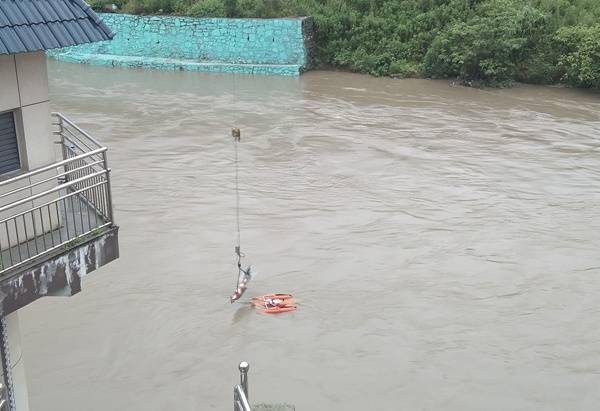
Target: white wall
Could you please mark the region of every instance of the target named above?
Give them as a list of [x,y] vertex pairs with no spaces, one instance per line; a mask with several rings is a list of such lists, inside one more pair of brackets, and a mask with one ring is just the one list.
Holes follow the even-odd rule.
[[[50,164],[56,161],[55,138],[51,132],[51,126],[46,59],[44,52],[35,52],[12,55],[0,55],[0,112],[15,111],[15,115],[22,169],[17,172],[0,175],[0,181],[13,177],[21,173]],[[28,189],[13,195],[0,199],[0,206],[8,204],[31,195]],[[5,193],[21,186],[31,184],[30,180],[23,180],[8,187],[0,188],[1,192]],[[19,207],[18,211],[24,211],[32,207],[46,202],[51,198],[47,197],[37,201],[35,204],[29,203]],[[0,242],[4,248],[9,244],[4,227],[0,227]],[[18,209],[14,208],[0,215],[0,220],[14,214]],[[10,245],[16,245],[16,235],[12,226]],[[50,177],[56,172],[53,171],[37,176],[38,180]],[[30,238],[33,233],[33,225],[27,221],[27,233]],[[46,184],[39,186],[40,190],[49,189],[53,185]],[[19,229],[20,241],[24,239],[24,230]],[[36,222],[38,229],[41,225],[37,215]],[[45,221],[45,227],[49,229],[49,222]],[[55,228],[58,222],[52,222]]]
[[15,108],[20,107],[19,93],[16,74],[16,65],[14,56],[10,55],[0,55],[0,83],[2,90],[0,93],[0,112],[6,111]]
[[53,140],[50,128],[50,115],[46,59],[44,52],[37,52],[12,55],[0,55],[0,85],[2,85],[2,93],[0,93],[0,112],[12,110],[18,110],[17,121],[21,126],[20,145],[22,160],[30,170],[55,161]]
[[[0,112],[17,110],[15,117],[19,142],[22,170],[13,174],[0,176],[0,181],[56,161],[54,143],[54,138],[51,132],[46,60],[44,52],[37,52],[12,55],[0,55]],[[21,350],[18,314],[15,312],[6,317],[10,356],[17,410],[21,411],[28,410],[28,398],[24,364]],[[5,205],[30,195],[29,189],[1,199],[0,205]],[[4,215],[0,215],[0,220],[19,211],[24,211],[35,205],[30,202],[17,209],[10,210]],[[2,189],[5,193],[25,184],[31,184],[30,180],[24,180]],[[6,232],[0,232],[0,242],[4,248],[8,243]],[[33,230],[31,223],[27,222],[27,231],[30,237]],[[11,239],[11,245],[14,245],[16,239],[14,234]],[[44,173],[40,178],[47,178],[52,174]],[[21,242],[24,238],[24,233],[19,229]],[[39,228],[39,217],[36,217],[36,223]],[[45,183],[43,189],[51,188]],[[39,201],[48,201],[49,197]]]

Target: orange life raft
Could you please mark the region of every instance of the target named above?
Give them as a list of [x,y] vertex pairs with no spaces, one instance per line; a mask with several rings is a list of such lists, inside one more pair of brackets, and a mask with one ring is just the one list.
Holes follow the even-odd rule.
[[251,298],[251,304],[258,309],[260,313],[269,314],[274,314],[293,311],[297,309],[293,296],[290,294],[272,294],[261,296]]

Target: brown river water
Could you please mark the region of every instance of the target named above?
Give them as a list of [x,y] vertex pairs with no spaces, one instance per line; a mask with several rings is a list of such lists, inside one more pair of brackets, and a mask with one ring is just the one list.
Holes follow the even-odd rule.
[[[32,410],[230,410],[239,360],[250,362],[250,398],[252,403],[290,403],[299,411],[358,410],[595,410],[600,396],[600,95],[560,88],[521,86],[505,90],[480,90],[456,87],[444,81],[380,79],[344,73],[310,72],[299,79],[124,70],[49,62],[52,108],[65,114],[109,146],[116,217],[120,226],[121,258],[86,278],[83,292],[72,298],[45,298],[26,308],[20,315]],[[240,127],[242,247],[259,273],[245,296],[288,291],[299,299],[299,311],[278,316],[260,315],[241,304],[228,303],[236,278],[234,254],[235,231],[233,147],[229,131],[232,124]]]

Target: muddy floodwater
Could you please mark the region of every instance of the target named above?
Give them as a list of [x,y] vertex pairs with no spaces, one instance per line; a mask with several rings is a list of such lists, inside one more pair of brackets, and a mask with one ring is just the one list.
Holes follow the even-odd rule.
[[[480,90],[457,87],[443,81],[381,79],[335,72],[310,72],[299,79],[113,69],[49,62],[51,108],[68,116],[109,147],[116,218],[120,228],[120,259],[85,278],[83,292],[72,298],[45,298],[25,308],[20,317],[32,410],[230,410],[239,360],[250,362],[250,400],[254,403],[290,403],[299,411],[436,410],[596,410],[600,398],[600,95],[561,88],[522,86],[505,90]],[[242,128],[240,183],[243,250],[259,272],[245,297],[275,292],[292,292],[299,301],[299,311],[275,316],[260,315],[241,304],[228,303],[236,278],[234,254],[235,229],[233,148],[229,127]]]

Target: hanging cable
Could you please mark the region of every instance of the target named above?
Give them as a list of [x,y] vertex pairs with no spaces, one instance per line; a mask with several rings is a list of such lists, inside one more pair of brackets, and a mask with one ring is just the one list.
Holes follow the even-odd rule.
[[[240,204],[239,181],[239,159],[238,144],[241,139],[241,130],[237,126],[238,124],[237,111],[234,106],[234,126],[231,131],[231,135],[233,139],[235,158],[234,162],[235,170],[235,184],[236,206],[236,217],[237,241],[235,249],[235,253],[237,257],[238,275],[236,282],[238,285],[241,272],[242,272],[242,257],[244,256],[241,250],[241,240],[240,217]],[[232,84],[233,88],[232,92],[233,102],[237,104],[237,85],[236,76],[234,72],[232,80]]]
[[[237,259],[238,274],[236,278],[236,287],[233,294],[230,297],[230,302],[235,302],[243,295],[247,288],[248,283],[256,274],[251,265],[244,269],[242,267],[242,260],[245,256],[241,248],[240,205],[239,174],[239,150],[238,145],[241,139],[241,130],[237,127],[233,127],[231,130],[231,135],[233,139],[235,158],[234,162],[235,172],[236,217],[237,243],[235,247],[235,252]],[[234,101],[237,101],[237,96],[236,77],[234,73],[233,82],[233,95]],[[237,111],[234,111],[235,115],[237,115]]]
[[232,136],[234,141],[235,161],[235,180],[236,202],[236,215],[237,237],[237,244],[235,248],[235,252],[237,256],[238,275],[236,279],[236,287],[234,292],[230,298],[230,302],[232,303],[238,300],[244,293],[247,288],[248,282],[253,278],[255,274],[250,265],[245,271],[242,267],[242,259],[244,255],[241,249],[240,209],[239,176],[239,161],[238,144],[241,139],[241,132],[239,128],[232,128]]
[[237,264],[239,269],[242,270],[241,260],[244,255],[241,251],[241,240],[240,217],[240,204],[239,181],[239,161],[238,144],[241,139],[241,132],[239,128],[232,128],[232,134],[234,145],[235,158],[234,162],[235,168],[235,182],[236,204],[236,216],[237,238],[237,243],[235,248],[235,252],[237,256]]

